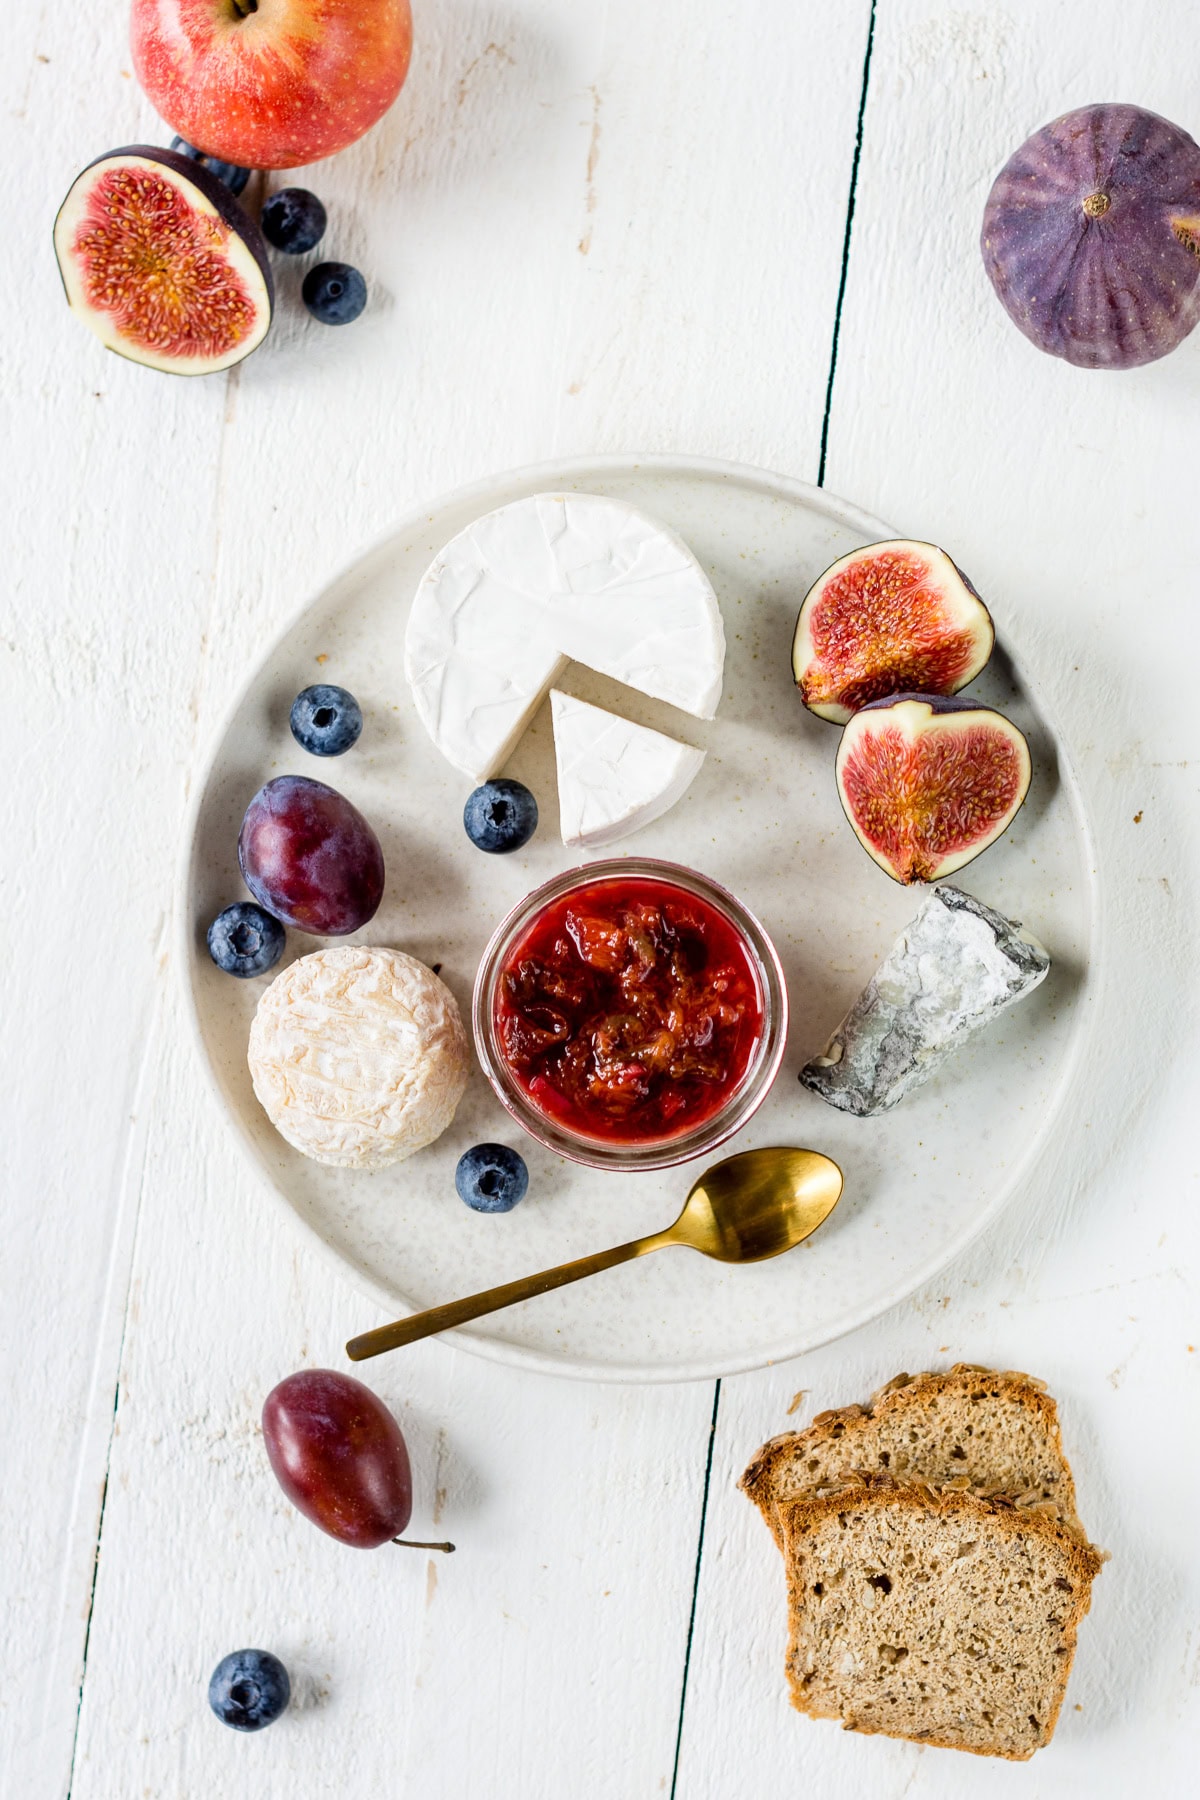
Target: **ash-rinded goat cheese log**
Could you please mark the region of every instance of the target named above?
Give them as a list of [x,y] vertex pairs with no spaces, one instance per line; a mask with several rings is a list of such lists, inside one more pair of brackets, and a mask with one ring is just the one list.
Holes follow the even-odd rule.
[[824,1053],[805,1064],[799,1080],[831,1105],[864,1117],[890,1109],[932,1075],[968,1038],[1039,985],[1049,970],[1050,958],[1044,947],[1012,921],[955,887],[936,886],[833,1035]]

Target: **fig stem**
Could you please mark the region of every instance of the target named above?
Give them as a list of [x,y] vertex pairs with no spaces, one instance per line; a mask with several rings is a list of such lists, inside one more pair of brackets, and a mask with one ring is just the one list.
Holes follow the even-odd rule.
[[1108,211],[1111,203],[1109,195],[1103,191],[1097,190],[1086,196],[1082,203],[1084,213],[1091,218],[1100,218]]
[[395,1537],[390,1542],[407,1547],[411,1547],[450,1553],[455,1551],[455,1544],[448,1542],[430,1542],[404,1539],[400,1537]]

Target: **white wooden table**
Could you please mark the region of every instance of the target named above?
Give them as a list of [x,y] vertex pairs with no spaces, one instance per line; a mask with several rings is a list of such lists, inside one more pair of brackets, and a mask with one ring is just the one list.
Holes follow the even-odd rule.
[[[128,73],[124,0],[13,9],[2,75],[7,269],[4,343],[3,816],[3,1487],[0,1790],[24,1800],[303,1796],[621,1800],[820,1794],[826,1799],[1195,1793],[1200,1674],[1196,1067],[1200,1004],[1196,886],[1197,451],[1200,439],[1200,334],[1164,363],[1123,376],[1079,372],[1035,354],[1000,313],[975,249],[991,176],[1026,133],[1068,106],[1129,99],[1200,130],[1187,0],[1008,0],[1006,5],[860,0],[414,0],[418,48],[409,87],[379,130],[312,176],[332,216],[328,247],[368,272],[371,311],[343,333],[307,323],[289,270],[271,344],[232,376],[176,383],[106,356],[66,315],[48,246],[52,212],[77,167],[115,143],[167,138]],[[248,662],[309,591],[419,499],[492,470],[557,455],[611,450],[715,453],[814,480],[961,556],[1062,717],[1097,826],[1111,1048],[1049,1171],[963,1263],[871,1328],[794,1364],[714,1385],[625,1390],[535,1379],[432,1343],[373,1366],[370,1378],[404,1422],[418,1474],[416,1528],[458,1540],[454,1559],[348,1553],[296,1517],[271,1482],[256,1425],[264,1393],[294,1366],[332,1364],[371,1310],[280,1218],[236,1160],[183,1031],[170,916],[181,819],[208,740]],[[1025,1767],[847,1735],[789,1712],[782,1677],[783,1604],[775,1550],[733,1482],[759,1440],[814,1408],[860,1397],[892,1373],[963,1358],[1032,1369],[1059,1395],[1087,1526],[1114,1557],[1100,1578],[1055,1744]],[[298,1704],[260,1737],[223,1731],[204,1704],[208,1671],[245,1642],[272,1647],[293,1669]]]

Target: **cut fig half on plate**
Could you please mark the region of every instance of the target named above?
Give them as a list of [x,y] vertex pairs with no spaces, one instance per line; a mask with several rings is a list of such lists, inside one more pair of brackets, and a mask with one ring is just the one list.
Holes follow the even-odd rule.
[[891,540],[865,546],[842,557],[821,575],[801,604],[793,641],[793,675],[805,705],[819,716],[842,725],[869,702],[906,692],[942,695],[955,693],[978,675],[988,661],[995,641],[991,615],[970,582],[945,552],[931,544],[907,540]]
[[54,246],[69,304],[106,347],[133,361],[174,373],[197,375],[227,369],[249,355],[265,337],[272,317],[273,285],[264,239],[225,184],[201,165],[174,152],[150,146],[128,146],[105,154],[76,177],[59,211],[54,227]]
[[837,788],[849,821],[866,852],[895,880],[905,884],[942,880],[971,861],[1006,830],[1025,799],[1032,776],[1028,743],[1018,728],[993,708],[933,695],[905,694],[870,704],[852,718],[843,735],[836,763]]

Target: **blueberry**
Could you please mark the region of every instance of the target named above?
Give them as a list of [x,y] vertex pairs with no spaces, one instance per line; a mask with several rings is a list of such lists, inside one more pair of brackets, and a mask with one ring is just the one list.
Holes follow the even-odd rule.
[[208,1694],[210,1707],[222,1723],[241,1731],[258,1731],[275,1721],[287,1708],[290,1698],[290,1680],[285,1666],[272,1653],[257,1649],[244,1649],[228,1654],[217,1666],[210,1680]]
[[207,942],[212,961],[224,972],[247,979],[265,973],[278,962],[285,944],[285,931],[280,921],[253,902],[239,902],[226,907],[208,927]]
[[342,325],[358,318],[366,304],[367,290],[364,278],[358,270],[344,263],[328,262],[317,265],[305,276],[301,290],[303,301],[314,318],[326,325]]
[[263,233],[271,245],[287,254],[303,254],[315,248],[325,233],[327,222],[326,210],[318,197],[307,189],[295,187],[280,190],[270,196],[263,207],[260,220]]
[[227,185],[235,196],[240,195],[246,187],[252,171],[229,162],[215,159],[193,147],[177,135],[172,141],[170,148],[176,153],[198,163]]
[[484,1213],[507,1213],[520,1202],[528,1188],[528,1169],[521,1156],[506,1146],[498,1144],[482,1144],[469,1149],[459,1160],[455,1174],[455,1184],[459,1197],[474,1210]]
[[317,684],[304,689],[293,702],[290,715],[291,733],[300,747],[312,754],[325,757],[343,755],[359,739],[363,726],[363,717],[358,701],[346,690],[333,684]]
[[538,808],[533,794],[521,783],[506,778],[487,782],[472,792],[464,806],[463,822],[470,840],[481,850],[495,854],[509,853],[523,847],[535,833],[538,822]]

